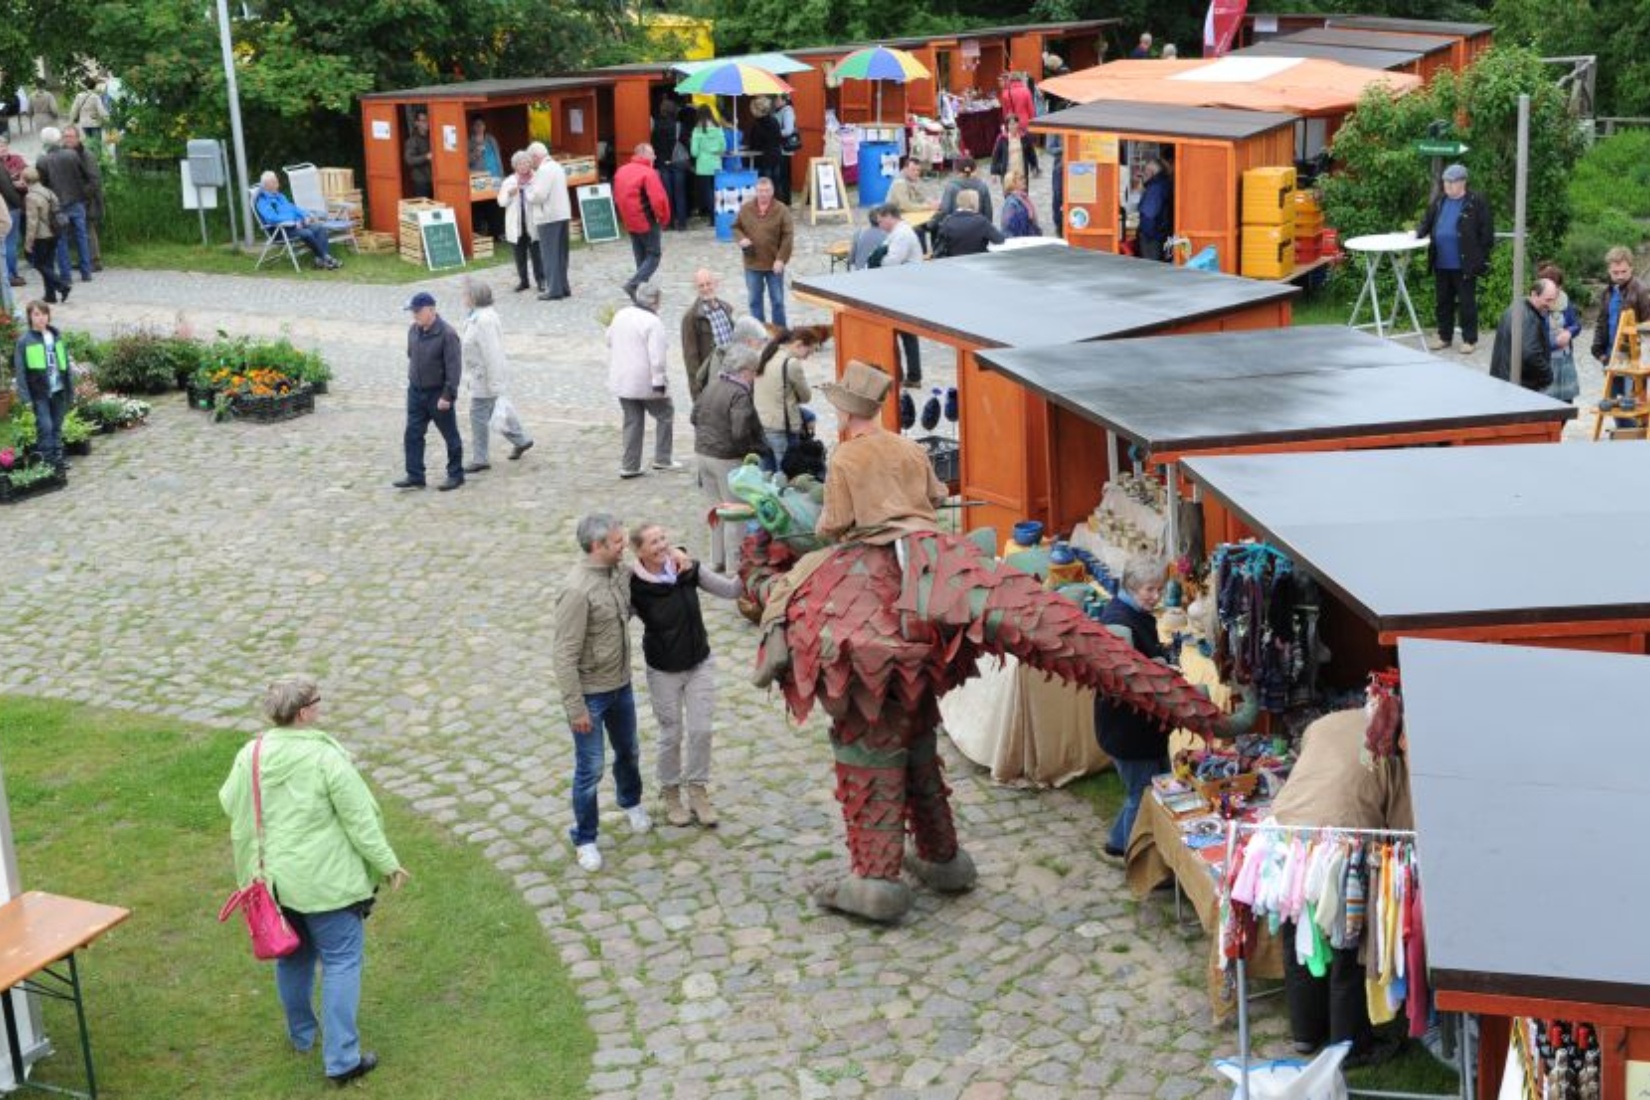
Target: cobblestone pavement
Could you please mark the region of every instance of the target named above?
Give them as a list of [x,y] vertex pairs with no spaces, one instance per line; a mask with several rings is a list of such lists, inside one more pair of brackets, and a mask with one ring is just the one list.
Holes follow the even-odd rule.
[[[630,259],[622,243],[575,253],[573,300],[547,305],[510,292],[514,271],[491,269],[516,369],[514,395],[539,446],[521,463],[499,461],[460,492],[398,494],[406,289],[354,285],[339,276],[298,281],[110,271],[76,292],[61,321],[96,331],[183,318],[198,332],[279,333],[327,352],[339,376],[314,415],[281,426],[213,425],[174,397],[160,399],[149,426],[100,440],[66,492],[0,512],[0,620],[29,645],[0,648],[0,689],[144,710],[220,727],[253,730],[259,686],[284,669],[310,669],[326,682],[327,726],[363,755],[376,783],[476,845],[519,889],[579,982],[599,1042],[589,1088],[596,1096],[1185,1097],[1222,1095],[1207,1064],[1236,1046],[1233,1032],[1210,1025],[1201,974],[1208,941],[1177,926],[1164,896],[1137,905],[1098,854],[1104,823],[1074,795],[1002,788],[947,750],[961,833],[982,872],[974,893],[945,901],[925,892],[904,926],[874,929],[812,908],[801,880],[843,858],[823,718],[794,729],[777,700],[746,682],[756,636],[726,603],[706,608],[722,674],[714,780],[723,826],[630,836],[603,785],[605,871],[581,874],[566,840],[571,749],[549,663],[551,606],[575,555],[575,518],[596,507],[664,523],[702,543],[699,497],[682,473],[617,481],[618,415],[605,390],[599,308],[615,302]],[[727,297],[740,303],[735,250],[701,230],[667,236],[663,279],[672,326],[702,262],[730,276]],[[793,271],[824,271],[824,248],[843,228],[805,228]],[[1256,1021],[1260,1050],[1276,1052],[1284,1029],[1274,1001]],[[680,456],[691,453],[683,377],[673,351]],[[651,722],[639,674],[646,783],[653,798]],[[429,284],[455,318],[457,278]],[[951,368],[935,348],[929,377],[944,384]],[[793,302],[793,322],[825,319]]]

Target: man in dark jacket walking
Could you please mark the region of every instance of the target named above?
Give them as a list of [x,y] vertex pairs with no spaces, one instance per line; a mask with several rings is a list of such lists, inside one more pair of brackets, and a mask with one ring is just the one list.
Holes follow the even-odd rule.
[[1491,356],[1491,375],[1502,380],[1510,380],[1513,343],[1512,327],[1515,310],[1524,310],[1520,343],[1522,350],[1520,374],[1520,384],[1525,388],[1540,392],[1548,388],[1552,382],[1550,334],[1548,315],[1558,299],[1558,287],[1551,279],[1538,279],[1523,302],[1512,303],[1503,314],[1498,325]]
[[83,283],[92,280],[92,257],[88,234],[87,205],[95,186],[87,171],[79,150],[64,144],[62,132],[48,128],[41,133],[42,142],[47,150],[37,161],[36,166],[43,183],[57,196],[61,212],[70,220],[70,230],[57,234],[56,257],[60,283],[69,284],[72,274],[69,258],[69,239],[73,236]]
[[971,191],[961,191],[955,197],[955,210],[942,220],[936,233],[933,254],[936,259],[985,253],[991,243],[1001,244],[1004,238],[1000,230],[985,216],[979,212],[979,196]]
[[1489,271],[1489,257],[1494,244],[1494,226],[1488,205],[1481,195],[1467,189],[1467,169],[1454,163],[1443,171],[1443,193],[1433,200],[1416,232],[1417,236],[1430,238],[1427,263],[1434,276],[1438,340],[1431,346],[1434,351],[1447,349],[1453,343],[1458,311],[1463,355],[1474,352],[1479,335],[1476,282]]
[[462,443],[454,410],[462,369],[462,344],[458,333],[437,314],[435,297],[426,292],[417,292],[404,308],[414,314],[408,337],[408,387],[404,441],[406,476],[392,484],[399,489],[423,488],[426,484],[424,450],[429,424],[434,422],[446,445],[446,478],[437,489],[448,492],[464,485]]

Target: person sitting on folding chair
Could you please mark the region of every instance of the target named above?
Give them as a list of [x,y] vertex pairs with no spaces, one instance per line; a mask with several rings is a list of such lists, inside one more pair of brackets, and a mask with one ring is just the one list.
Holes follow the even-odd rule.
[[327,230],[320,224],[321,219],[316,214],[304,210],[280,193],[278,177],[274,171],[265,171],[260,178],[260,188],[254,203],[259,220],[268,228],[280,228],[303,242],[315,254],[315,267],[322,269],[339,269],[344,265],[330,255]]

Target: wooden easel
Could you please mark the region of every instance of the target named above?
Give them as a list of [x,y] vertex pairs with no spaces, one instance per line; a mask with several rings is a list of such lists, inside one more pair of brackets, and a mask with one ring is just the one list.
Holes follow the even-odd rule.
[[840,162],[834,157],[810,158],[807,175],[808,181],[809,226],[817,225],[820,218],[841,218],[848,226],[854,224]]
[[[1615,340],[1605,367],[1603,396],[1595,412],[1594,442],[1600,440],[1606,415],[1613,415],[1618,422],[1633,421],[1640,425],[1635,430],[1644,430],[1650,423],[1650,367],[1641,362],[1640,326],[1634,310],[1624,308],[1619,317]],[[1611,396],[1612,386],[1617,378],[1625,380],[1627,393],[1619,398]],[[1631,401],[1630,405],[1618,408],[1617,401]]]

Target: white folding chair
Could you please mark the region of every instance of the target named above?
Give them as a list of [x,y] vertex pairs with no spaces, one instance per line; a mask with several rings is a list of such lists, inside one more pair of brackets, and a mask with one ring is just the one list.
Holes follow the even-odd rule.
[[302,270],[295,248],[294,235],[288,231],[288,227],[281,224],[271,225],[265,224],[257,212],[257,199],[262,187],[251,187],[249,191],[249,209],[253,221],[261,227],[265,236],[265,242],[254,270],[260,270],[266,262],[278,261],[283,253],[292,263],[296,273]]
[[320,226],[327,232],[329,243],[347,243],[359,255],[359,249],[352,216],[357,204],[336,200],[329,202],[321,185],[318,167],[308,161],[283,167],[293,202],[302,209],[318,218]]

